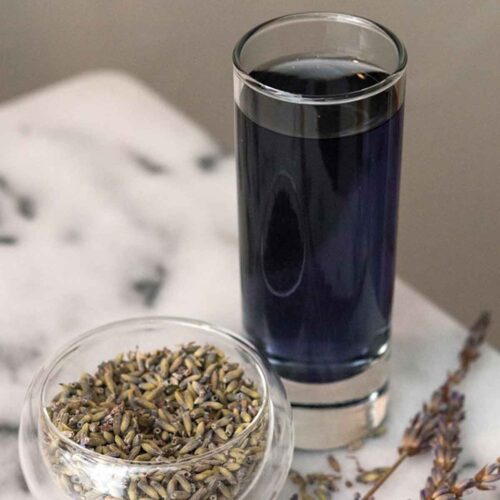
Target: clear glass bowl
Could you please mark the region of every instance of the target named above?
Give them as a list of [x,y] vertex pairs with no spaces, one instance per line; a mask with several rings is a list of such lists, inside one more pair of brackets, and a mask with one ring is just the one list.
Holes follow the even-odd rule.
[[[177,318],[151,317],[123,321],[103,326],[81,336],[64,348],[36,374],[28,390],[21,418],[19,445],[22,468],[30,490],[39,499],[50,500],[73,498],[98,500],[152,498],[191,498],[210,499],[225,498],[224,492],[233,491],[232,499],[274,499],[286,480],[293,454],[293,434],[290,408],[282,383],[272,369],[251,344],[227,330],[197,321]],[[246,377],[255,381],[263,397],[262,407],[250,425],[238,437],[233,437],[216,449],[195,457],[172,463],[138,462],[104,456],[81,446],[62,434],[52,423],[45,408],[59,391],[59,383],[78,380],[82,372],[93,373],[102,361],[114,358],[118,353],[139,350],[145,352],[166,347],[173,348],[192,341],[201,344],[211,344],[223,350],[229,359],[243,366]],[[207,470],[212,470],[206,480],[206,495],[194,497],[182,488],[182,479],[174,481],[176,494],[171,486],[167,497],[161,487],[166,490],[171,479],[181,477],[188,478]],[[262,451],[244,459],[245,452],[258,443],[264,442]],[[154,485],[157,497],[151,489],[149,495],[143,491],[146,484]],[[137,488],[140,481],[142,488]]]

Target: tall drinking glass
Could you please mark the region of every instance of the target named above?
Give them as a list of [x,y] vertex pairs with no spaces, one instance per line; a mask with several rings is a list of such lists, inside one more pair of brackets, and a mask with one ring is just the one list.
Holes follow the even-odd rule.
[[404,46],[392,32],[375,22],[354,16],[321,12],[290,15],[264,23],[247,33],[237,45],[233,55],[238,176],[241,280],[245,331],[264,350],[284,380],[294,411],[297,446],[304,448],[326,448],[341,445],[364,436],[384,420],[387,402],[389,341],[395,270],[396,237],[402,137],[406,58]]

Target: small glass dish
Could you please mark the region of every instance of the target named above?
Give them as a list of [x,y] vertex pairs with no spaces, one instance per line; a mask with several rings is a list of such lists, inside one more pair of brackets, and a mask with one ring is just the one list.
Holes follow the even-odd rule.
[[[293,436],[291,412],[282,383],[267,362],[250,343],[227,330],[199,321],[178,318],[150,317],[122,321],[100,327],[81,336],[58,352],[35,376],[28,390],[21,418],[19,447],[22,469],[31,492],[40,500],[75,498],[89,500],[98,500],[152,498],[177,498],[216,499],[223,498],[268,500],[276,497],[286,479],[293,455]],[[93,373],[102,361],[114,358],[119,353],[137,350],[147,352],[165,347],[174,348],[190,342],[213,345],[224,351],[230,361],[239,363],[244,370],[246,377],[255,381],[262,396],[262,406],[252,422],[243,432],[215,449],[195,457],[171,463],[130,461],[106,456],[77,444],[58,430],[51,421],[46,408],[59,389],[59,384],[79,379],[82,372]],[[181,487],[183,481],[174,481],[176,488],[165,497],[165,491],[172,477],[190,478],[209,469],[217,472],[206,483],[206,493],[195,496]],[[234,457],[257,443],[264,443],[260,453],[239,461],[242,467],[238,470]],[[156,486],[148,492],[143,489],[147,484]],[[233,471],[224,476],[229,462]],[[136,488],[140,481],[143,488]]]

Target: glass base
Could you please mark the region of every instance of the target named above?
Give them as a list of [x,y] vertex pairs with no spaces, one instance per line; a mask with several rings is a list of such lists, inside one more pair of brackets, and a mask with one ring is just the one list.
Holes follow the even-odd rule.
[[382,423],[386,415],[388,400],[389,356],[387,352],[372,363],[360,374],[338,382],[319,384],[304,383],[283,379],[292,408],[295,431],[295,448],[308,450],[319,450],[340,447],[367,436]]

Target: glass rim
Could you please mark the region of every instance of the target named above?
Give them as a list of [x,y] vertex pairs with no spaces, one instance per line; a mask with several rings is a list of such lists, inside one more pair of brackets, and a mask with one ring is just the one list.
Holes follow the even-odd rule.
[[[279,16],[259,24],[245,33],[235,46],[232,57],[234,72],[239,79],[254,90],[269,97],[290,102],[308,104],[339,104],[357,101],[377,94],[389,88],[399,81],[405,72],[408,58],[406,48],[396,34],[381,24],[364,17],[350,14],[325,11],[310,11]],[[344,94],[313,96],[294,93],[289,92],[264,84],[250,75],[243,67],[241,60],[241,54],[247,42],[255,35],[267,28],[279,26],[287,21],[294,21],[315,20],[338,21],[349,24],[374,28],[381,34],[388,36],[394,44],[398,54],[398,65],[396,69],[382,80],[364,89],[351,92]]]
[[[270,398],[269,383],[261,356],[253,345],[249,341],[222,327],[203,321],[181,317],[159,316],[144,316],[112,322],[92,329],[78,336],[61,348],[51,360],[46,368],[42,369],[44,375],[39,395],[39,404],[42,417],[50,432],[54,433],[60,440],[83,455],[111,465],[133,466],[142,470],[155,469],[177,469],[199,462],[229,449],[253,432],[263,419],[266,413],[270,408]],[[160,462],[131,460],[107,456],[90,449],[86,448],[65,435],[56,427],[49,416],[44,403],[45,399],[48,380],[54,369],[70,354],[84,342],[90,340],[96,335],[115,327],[135,325],[144,325],[150,323],[165,323],[191,327],[204,330],[221,337],[242,347],[245,353],[255,361],[258,373],[263,385],[262,405],[254,419],[246,429],[239,436],[234,436],[221,446],[199,455],[189,457],[173,462]]]

